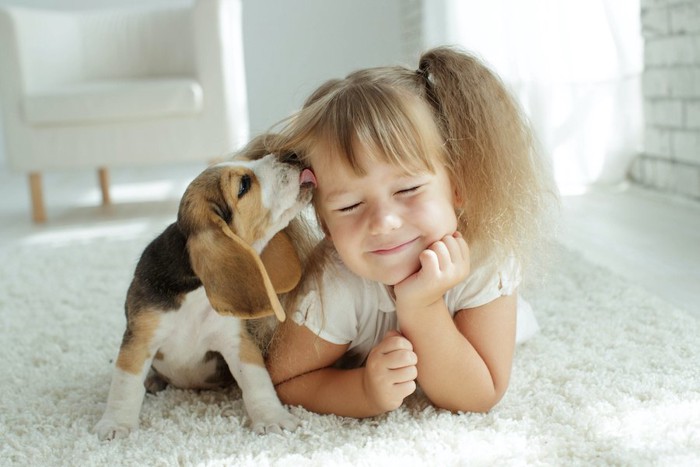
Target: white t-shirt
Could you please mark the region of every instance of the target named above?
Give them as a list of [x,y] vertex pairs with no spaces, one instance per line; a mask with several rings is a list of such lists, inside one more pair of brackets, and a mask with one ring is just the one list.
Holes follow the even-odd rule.
[[[293,322],[305,326],[325,341],[340,345],[349,344],[348,350],[337,366],[348,368],[361,366],[374,346],[379,343],[388,330],[399,330],[395,303],[386,285],[360,277],[348,270],[338,255],[334,251],[323,273],[321,291],[314,289],[302,296],[296,311],[292,315]],[[472,255],[469,276],[446,293],[444,298],[448,309],[452,316],[458,311],[483,305],[503,296],[512,294],[521,282],[520,267],[514,257],[509,257],[500,264],[487,260],[480,260]],[[537,323],[528,303],[518,298],[518,320],[517,341],[523,341],[538,331]]]

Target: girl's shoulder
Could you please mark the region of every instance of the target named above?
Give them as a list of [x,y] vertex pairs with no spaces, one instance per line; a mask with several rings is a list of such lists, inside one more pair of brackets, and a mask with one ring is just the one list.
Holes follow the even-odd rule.
[[490,254],[477,248],[470,248],[470,274],[466,279],[447,292],[445,299],[449,310],[453,314],[460,310],[477,307],[490,302],[501,296],[512,294],[521,282],[521,271],[519,261],[512,255],[506,255]]

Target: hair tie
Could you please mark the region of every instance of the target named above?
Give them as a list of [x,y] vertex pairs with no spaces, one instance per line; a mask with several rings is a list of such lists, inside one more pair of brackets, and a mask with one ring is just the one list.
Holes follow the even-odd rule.
[[428,102],[438,114],[441,114],[441,106],[435,92],[434,85],[430,78],[430,73],[431,63],[427,60],[421,60],[419,64],[419,68],[415,71],[416,75],[422,78],[424,90],[425,90],[425,98]]
[[416,75],[422,78],[423,83],[428,92],[428,93],[432,93],[433,83],[430,78],[430,73],[428,69],[424,68],[419,68],[415,71]]

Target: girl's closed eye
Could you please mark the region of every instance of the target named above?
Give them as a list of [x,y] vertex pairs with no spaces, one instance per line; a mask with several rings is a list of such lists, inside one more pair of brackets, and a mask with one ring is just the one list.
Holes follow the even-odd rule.
[[[394,195],[404,196],[408,196],[419,192],[419,190],[425,185],[415,185],[407,188],[396,191]],[[359,202],[351,204],[335,209],[341,213],[350,213],[358,209],[362,204],[362,202]]]
[[361,204],[362,203],[354,203],[354,204],[339,208],[337,211],[343,213],[348,213],[353,211],[358,208]]
[[404,189],[402,189],[396,192],[396,194],[401,195],[406,195],[411,194],[417,192],[421,187],[422,189],[422,185],[417,185]]
[[421,174],[401,178],[397,180],[394,186],[394,195],[402,196],[415,194],[421,191],[427,186],[431,184],[433,178],[433,174]]

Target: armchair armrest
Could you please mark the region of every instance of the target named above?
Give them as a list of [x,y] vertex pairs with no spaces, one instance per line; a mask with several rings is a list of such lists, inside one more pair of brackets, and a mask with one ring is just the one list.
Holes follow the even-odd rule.
[[204,96],[204,106],[214,112],[212,123],[225,126],[232,131],[232,141],[240,142],[248,139],[248,112],[243,47],[241,0],[198,0],[194,10],[194,40],[197,78],[205,90],[215,90],[208,95],[214,95],[225,102],[215,104],[211,103],[207,104],[207,91]]

